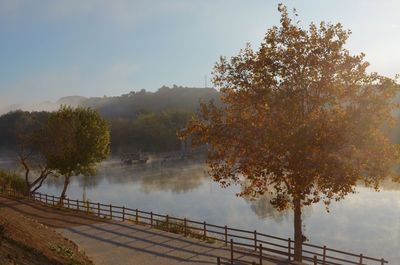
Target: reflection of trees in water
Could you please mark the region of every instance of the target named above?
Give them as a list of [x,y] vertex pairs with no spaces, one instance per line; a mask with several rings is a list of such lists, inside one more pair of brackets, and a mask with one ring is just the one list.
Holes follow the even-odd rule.
[[[94,188],[99,185],[100,182],[102,181],[103,177],[99,175],[95,175],[97,176],[80,176],[74,177],[72,181],[73,183],[77,182],[79,187],[86,189],[86,188],[90,189]],[[47,179],[45,184],[50,187],[54,187],[58,189],[62,188],[64,184],[64,177],[62,176],[56,177],[52,176]]]
[[[271,196],[267,194],[256,199],[244,198],[250,205],[251,210],[256,214],[259,219],[268,219],[272,218],[275,222],[280,223],[285,220],[285,221],[289,221],[293,219],[290,218],[294,212],[290,209],[279,211],[273,207],[273,206],[270,202]],[[302,218],[304,218],[303,229],[303,235],[309,240],[307,236],[307,232],[306,219],[311,216],[313,209],[311,205],[307,207],[303,207],[302,214]]]
[[[118,160],[109,160],[104,162],[99,165],[97,176],[82,177],[84,176],[73,177],[73,182],[78,184],[81,188],[90,190],[98,186],[104,180],[112,184],[129,184],[138,183],[142,186],[142,190],[147,193],[155,191],[170,191],[176,193],[184,193],[195,189],[201,185],[205,179],[209,177],[206,172],[206,167],[202,159],[196,160],[181,160],[169,161],[163,164],[158,160],[142,165],[122,166]],[[273,217],[277,219],[282,220],[287,213],[277,213],[269,203],[269,199],[260,198],[259,200],[249,202],[253,211],[261,218]],[[18,174],[20,170],[20,165],[15,161],[11,159],[7,160],[0,160],[0,168],[4,168],[8,170],[15,170]],[[46,180],[45,185],[61,189],[64,181],[63,177],[50,177]],[[389,179],[385,179],[381,185],[381,190],[400,190],[400,183],[393,182]],[[364,187],[364,183],[359,183],[358,186]]]
[[[180,161],[171,161],[163,164],[156,162],[142,165],[122,166],[118,163],[108,163],[99,167],[97,175],[88,177],[80,176],[73,178],[73,182],[78,184],[83,190],[95,188],[104,180],[111,184],[139,184],[141,188],[144,192],[149,193],[156,191],[170,191],[174,193],[185,193],[199,187],[208,176],[204,163],[198,161],[186,160]],[[59,190],[63,185],[63,177],[58,178],[49,178],[46,185],[55,187]]]
[[252,200],[246,198],[246,200],[250,205],[252,211],[257,215],[259,219],[264,219],[273,218],[276,222],[280,223],[281,222],[285,219],[287,220],[289,214],[289,210],[279,211],[274,208],[270,202],[271,198],[268,196],[262,196],[262,197]]
[[143,191],[147,193],[155,191],[170,191],[176,193],[185,193],[189,191],[194,190],[202,184],[204,180],[208,178],[208,175],[203,164],[199,165],[195,165],[183,167],[171,167],[162,169],[155,174],[149,175],[141,179],[141,186]]
[[176,193],[185,193],[200,186],[204,180],[208,178],[208,175],[205,171],[205,164],[198,161],[184,160],[180,161],[170,161],[167,163],[162,164],[158,162],[143,165],[123,166],[104,168],[101,173],[109,183],[139,183],[143,191],[147,193],[158,191],[170,191]]
[[91,189],[97,187],[103,179],[103,176],[99,175],[94,175],[96,176],[82,176],[78,178],[77,179],[77,180],[79,187]]
[[44,184],[45,185],[49,187],[54,187],[58,189],[62,188],[64,184],[64,180],[63,177],[61,177],[49,176],[46,180]]
[[[285,220],[287,222],[292,214],[292,209],[286,209],[282,211],[277,210],[271,203],[272,196],[268,192],[262,196],[256,198],[244,197],[244,198],[250,206],[251,210],[256,214],[259,219],[266,219],[273,218],[276,222],[280,223]],[[306,218],[310,216],[312,212],[312,207],[304,207],[302,213],[303,218]]]
[[400,191],[400,183],[398,182],[393,182],[391,179],[387,178],[381,182],[380,188],[383,190],[392,191]]

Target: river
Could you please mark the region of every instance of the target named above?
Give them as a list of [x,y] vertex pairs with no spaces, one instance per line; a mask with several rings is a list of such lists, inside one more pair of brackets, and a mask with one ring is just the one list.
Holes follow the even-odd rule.
[[[258,231],[286,238],[293,237],[293,216],[291,211],[277,212],[269,203],[269,199],[265,197],[255,201],[239,197],[235,195],[241,188],[236,186],[223,188],[209,179],[204,163],[197,161],[169,161],[165,162],[155,161],[142,165],[124,166],[115,161],[107,161],[100,166],[97,175],[93,177],[74,176],[66,194],[71,198],[118,205],[182,217],[186,217],[219,225],[227,225],[233,227]],[[325,245],[332,248],[389,260],[390,264],[396,264],[400,259],[400,185],[389,182],[384,183],[379,192],[363,187],[358,187],[356,193],[348,195],[342,202],[332,202],[329,214],[322,203],[303,208],[304,233],[312,244]],[[62,189],[63,179],[50,178],[39,191],[49,194],[60,195]]]

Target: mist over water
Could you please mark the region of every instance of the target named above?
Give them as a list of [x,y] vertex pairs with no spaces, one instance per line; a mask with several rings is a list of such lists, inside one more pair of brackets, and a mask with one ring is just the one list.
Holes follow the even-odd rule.
[[[80,199],[117,205],[181,217],[202,221],[214,224],[258,231],[286,238],[293,237],[293,216],[291,210],[280,212],[276,211],[271,205],[267,196],[255,201],[235,196],[241,187],[235,186],[224,189],[210,179],[204,162],[200,160],[168,161],[154,160],[144,165],[123,166],[116,159],[103,163],[98,169],[98,175],[94,177],[84,177],[80,176],[72,178],[67,194],[71,199]],[[326,245],[332,248],[389,260],[391,264],[400,259],[399,247],[400,231],[400,187],[390,182],[385,182],[380,192],[364,187],[358,187],[356,194],[349,195],[343,201],[331,203],[329,214],[322,203],[303,208],[304,232],[311,244]],[[63,183],[63,177],[58,179],[50,178],[39,191],[44,193],[60,195]]]

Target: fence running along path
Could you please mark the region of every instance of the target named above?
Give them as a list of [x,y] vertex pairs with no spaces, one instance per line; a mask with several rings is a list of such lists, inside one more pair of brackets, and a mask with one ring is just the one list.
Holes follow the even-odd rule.
[[[256,230],[252,231],[223,226],[182,218],[134,209],[123,206],[118,206],[110,204],[96,203],[88,201],[74,200],[67,198],[63,199],[63,203],[60,205],[60,197],[36,192],[29,195],[25,196],[13,190],[0,187],[0,192],[10,196],[27,198],[39,202],[48,206],[55,206],[94,215],[102,218],[150,226],[151,228],[155,228],[181,234],[212,242],[217,241],[224,243],[230,250],[230,258],[228,261],[218,258],[215,264],[234,264],[234,262],[262,265],[264,260],[270,260],[276,257],[278,261],[286,260],[287,264],[292,264],[294,256],[294,240],[261,233]],[[316,265],[320,264],[325,265],[346,265],[350,264],[359,265],[384,265],[390,263],[383,258],[379,259],[360,254],[356,254],[330,248],[323,246],[319,246],[307,243],[303,243],[303,261]],[[254,258],[258,262],[251,262],[241,259],[245,256]]]

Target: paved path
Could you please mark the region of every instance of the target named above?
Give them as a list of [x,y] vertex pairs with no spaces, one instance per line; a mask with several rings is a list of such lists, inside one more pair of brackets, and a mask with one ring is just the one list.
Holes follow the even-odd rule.
[[[96,265],[159,265],[163,264],[170,265],[174,264],[191,265],[216,264],[217,257],[222,257],[222,261],[227,262],[230,255],[229,249],[222,244],[217,243],[211,244],[191,238],[184,237],[184,236],[150,228],[145,226],[130,224],[114,221],[107,221],[80,213],[48,207],[30,201],[22,200],[16,200],[0,196],[0,207],[7,207],[27,216],[37,220],[37,221],[55,229],[64,236],[72,240],[93,260]],[[235,254],[235,259],[244,259],[251,262],[258,259],[252,260],[239,254]],[[264,260],[263,265],[280,264],[286,264]],[[246,264],[242,262],[235,262],[235,264]]]

